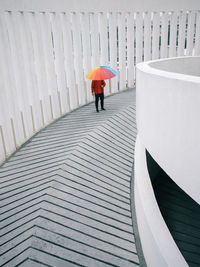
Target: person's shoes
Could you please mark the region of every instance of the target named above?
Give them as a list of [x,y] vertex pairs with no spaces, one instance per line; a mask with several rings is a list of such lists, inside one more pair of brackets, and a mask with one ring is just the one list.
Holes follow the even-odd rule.
[[107,109],[104,108],[100,109],[105,111]]
[[97,114],[99,111],[100,110],[96,110]]

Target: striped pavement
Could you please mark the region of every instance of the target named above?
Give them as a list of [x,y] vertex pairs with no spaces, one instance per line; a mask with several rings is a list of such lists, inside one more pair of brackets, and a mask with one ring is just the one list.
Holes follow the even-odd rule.
[[106,111],[95,112],[94,103],[82,107],[64,116],[41,131],[32,138],[15,153],[0,169],[0,266],[120,266],[138,266],[139,262],[133,229],[133,220],[131,212],[130,184],[134,152],[134,146],[136,135],[135,112],[135,90],[133,89],[105,98]]

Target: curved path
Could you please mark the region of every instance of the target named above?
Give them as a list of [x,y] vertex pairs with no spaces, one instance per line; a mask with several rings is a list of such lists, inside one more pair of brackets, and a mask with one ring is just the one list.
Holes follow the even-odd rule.
[[139,266],[139,261],[136,249],[131,212],[130,197],[130,183],[134,153],[134,145],[136,133],[135,116],[135,90],[130,90],[105,98],[105,104],[107,110],[96,113],[94,109],[94,103],[85,106],[64,116],[37,134],[10,158],[0,169],[0,266],[112,266]]

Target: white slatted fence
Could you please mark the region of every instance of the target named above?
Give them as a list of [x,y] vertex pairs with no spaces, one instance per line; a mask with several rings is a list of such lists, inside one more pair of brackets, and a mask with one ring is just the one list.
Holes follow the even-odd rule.
[[107,11],[87,10],[80,11],[36,10],[14,10],[0,10],[0,58],[1,75],[0,90],[0,162],[4,161],[13,151],[40,129],[63,114],[79,106],[92,101],[91,88],[91,82],[84,77],[91,68],[101,65],[107,65],[118,71],[118,76],[107,82],[105,95],[134,86],[134,78],[135,64],[144,61],[160,58],[188,55],[200,55],[200,11],[189,10],[185,11],[150,11],[146,10],[142,11],[132,10],[128,12],[112,10]]

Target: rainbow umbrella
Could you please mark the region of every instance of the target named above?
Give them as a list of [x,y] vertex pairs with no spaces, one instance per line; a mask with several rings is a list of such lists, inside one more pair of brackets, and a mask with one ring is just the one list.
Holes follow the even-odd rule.
[[117,75],[117,72],[113,69],[109,67],[105,66],[98,66],[100,67],[96,67],[91,70],[86,74],[86,78],[90,79],[91,80],[103,80],[110,79]]

